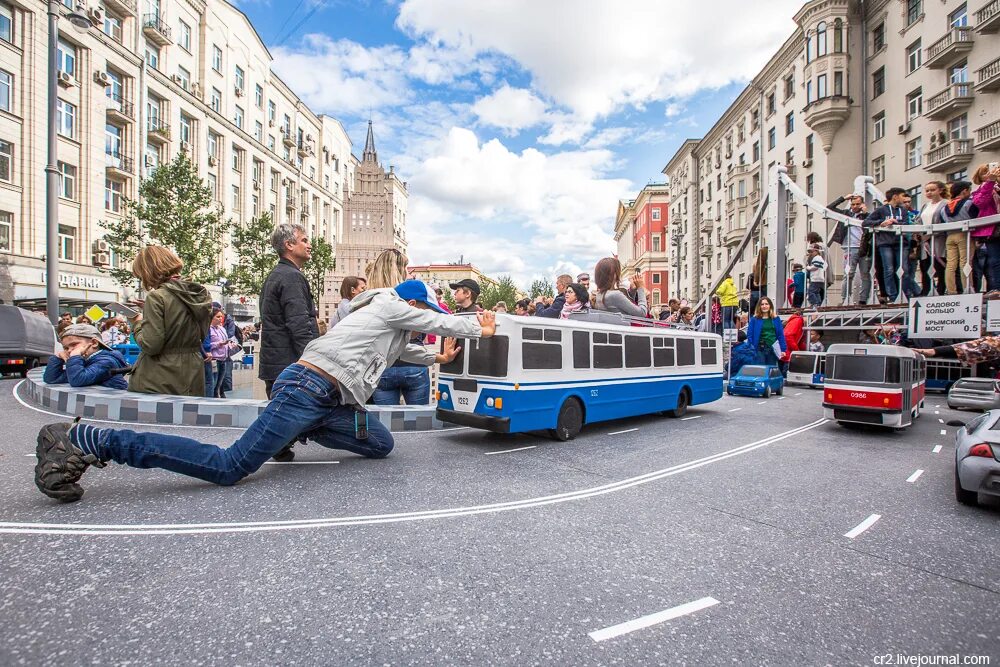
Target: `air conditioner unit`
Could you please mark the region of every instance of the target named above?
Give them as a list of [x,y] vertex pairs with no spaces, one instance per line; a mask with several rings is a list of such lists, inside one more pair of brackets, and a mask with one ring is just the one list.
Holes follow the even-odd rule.
[[180,148],[181,152],[189,152],[191,148],[191,144],[190,143],[186,141],[182,141],[180,145]]
[[151,167],[155,166],[156,162],[155,160],[156,159],[151,156],[147,155],[148,156],[144,156],[144,165],[147,167]]
[[106,253],[110,252],[110,246],[107,240],[103,239],[96,239],[92,245],[94,254],[102,253]]
[[275,120],[273,119],[269,119],[268,124],[269,127],[274,127],[275,125]]
[[97,70],[94,74],[94,81],[106,87],[110,84],[110,78],[107,72],[102,70]]
[[237,86],[235,88],[235,93],[236,97],[243,97],[245,93],[243,89]]
[[287,186],[289,183],[289,179],[287,178],[282,178],[282,184],[283,186]]
[[172,82],[182,87],[183,87],[183,78],[178,74],[172,74],[171,77]]
[[910,123],[906,123],[899,126],[898,131],[899,134],[905,134],[909,132],[911,128],[911,124]]
[[253,181],[253,189],[258,191],[261,190],[261,183],[262,182],[254,180],[256,181]]
[[802,161],[802,165],[804,168],[808,168],[812,166],[813,160],[811,159],[806,159]]
[[72,75],[68,73],[63,71],[59,71],[57,76],[59,85],[66,87],[70,87],[74,85],[75,81]]
[[105,16],[103,8],[99,7],[95,7],[88,10],[88,16],[93,24],[97,27],[102,27],[104,23]]
[[217,165],[217,158],[214,156],[210,155],[208,158],[208,162],[209,166],[213,166],[213,167]]
[[110,254],[107,252],[99,252],[93,254],[93,265],[102,267],[110,265]]
[[196,81],[191,83],[191,91],[193,95],[198,96],[202,96],[202,90],[201,86],[199,82]]
[[308,142],[312,142],[313,140],[313,138],[311,134],[307,133],[305,136],[305,140]]

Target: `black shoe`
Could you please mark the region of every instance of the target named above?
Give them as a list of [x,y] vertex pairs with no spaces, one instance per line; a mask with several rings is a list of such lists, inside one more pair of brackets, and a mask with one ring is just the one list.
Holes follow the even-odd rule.
[[293,450],[294,443],[289,443],[273,456],[271,460],[278,462],[285,463],[293,461],[295,454]]
[[74,424],[69,423],[57,423],[43,426],[37,435],[35,482],[40,491],[46,495],[62,502],[73,502],[79,500],[84,492],[78,481],[89,466],[103,467],[106,465],[94,456],[85,453],[71,442],[67,434]]

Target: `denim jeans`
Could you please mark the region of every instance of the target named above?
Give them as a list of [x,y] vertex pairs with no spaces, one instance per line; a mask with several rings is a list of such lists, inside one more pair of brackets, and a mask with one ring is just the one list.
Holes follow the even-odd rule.
[[808,284],[807,298],[810,306],[817,307],[823,304],[825,293],[825,282],[816,282],[810,281]]
[[429,371],[428,367],[403,366],[394,366],[385,370],[373,395],[373,404],[383,406],[400,404],[400,396],[404,399],[406,405],[426,405],[430,403],[430,388]]
[[[897,274],[900,264],[900,247],[897,239],[895,243],[879,245],[878,250],[882,261],[883,275],[883,282],[886,289],[886,296],[890,302],[894,302],[899,295],[899,280]],[[908,297],[913,297],[919,295],[920,289],[915,283],[914,276],[916,265],[916,260],[910,260],[907,251],[903,266],[903,293]]]
[[735,317],[736,306],[722,306],[722,325],[723,329],[736,328]]
[[232,362],[228,358],[223,360],[214,360],[213,364],[215,368],[214,378],[213,397],[225,398],[225,383],[227,375],[231,373],[232,369]]
[[210,398],[215,396],[215,365],[213,361],[207,361],[204,363],[205,371],[205,391],[204,396]]
[[340,403],[340,390],[320,374],[294,363],[280,374],[273,386],[273,398],[256,420],[233,445],[227,448],[206,444],[182,436],[114,429],[102,429],[98,438],[98,455],[101,460],[108,460],[138,468],[161,468],[221,485],[231,485],[254,472],[287,444],[302,435],[327,448],[344,450],[370,458],[385,458],[393,449],[393,437],[377,418],[368,419],[368,439],[355,439],[355,415],[363,419],[365,415]]
[[1000,289],[1000,240],[988,240],[986,243],[986,289],[989,291]]

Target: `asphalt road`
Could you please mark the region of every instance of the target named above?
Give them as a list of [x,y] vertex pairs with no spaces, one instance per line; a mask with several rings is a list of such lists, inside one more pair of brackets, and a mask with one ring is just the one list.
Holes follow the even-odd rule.
[[[87,471],[82,502],[60,506],[38,493],[31,482],[35,432],[53,418],[21,406],[12,395],[15,381],[3,381],[0,395],[0,664],[510,664],[757,664],[790,665],[898,664],[912,656],[987,656],[1000,665],[1000,568],[1000,505],[966,508],[953,496],[954,429],[940,422],[969,414],[952,412],[933,394],[919,423],[904,432],[852,431],[822,421],[819,392],[789,387],[785,399],[727,398],[692,410],[686,420],[652,417],[592,426],[568,444],[531,436],[495,436],[472,430],[398,436],[395,453],[379,462],[311,445],[298,449],[297,465],[270,465],[233,488],[220,488],[167,473],[115,467]],[[234,430],[173,428],[168,431],[220,444],[233,440]]]

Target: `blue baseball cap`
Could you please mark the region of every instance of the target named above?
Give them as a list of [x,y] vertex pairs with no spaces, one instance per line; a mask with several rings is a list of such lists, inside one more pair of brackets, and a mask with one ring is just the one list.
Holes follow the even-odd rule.
[[399,297],[406,301],[412,300],[426,304],[430,308],[439,313],[446,314],[446,312],[439,306],[435,292],[426,284],[419,280],[413,279],[402,282],[393,289]]

